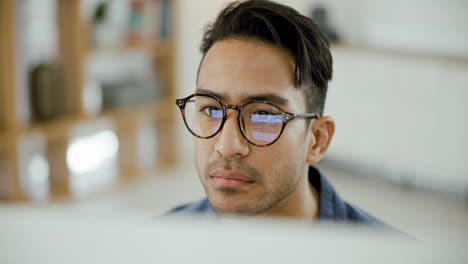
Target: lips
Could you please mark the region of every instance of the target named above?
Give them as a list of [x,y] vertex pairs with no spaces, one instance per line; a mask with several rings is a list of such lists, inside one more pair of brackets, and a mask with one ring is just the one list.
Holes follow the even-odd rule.
[[255,181],[254,179],[250,177],[239,171],[227,170],[216,170],[211,174],[211,178],[213,179],[215,185],[220,188],[240,188],[247,185],[254,183]]

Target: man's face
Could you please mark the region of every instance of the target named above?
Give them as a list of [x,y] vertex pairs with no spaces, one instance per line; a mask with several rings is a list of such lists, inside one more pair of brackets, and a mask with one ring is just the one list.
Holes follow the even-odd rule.
[[[238,111],[227,109],[227,119],[221,132],[211,139],[194,139],[197,170],[210,202],[216,212],[223,214],[255,215],[274,211],[285,205],[298,189],[297,187],[306,182],[307,166],[306,160],[308,151],[306,122],[302,119],[289,122],[278,141],[268,147],[259,147],[249,144],[242,135],[237,120]],[[295,113],[305,113],[305,104],[302,91],[294,87],[294,61],[292,55],[277,47],[255,41],[230,39],[216,42],[207,53],[200,67],[197,92],[215,95],[225,104],[244,105],[251,97],[276,97],[285,99],[286,103],[273,102],[285,111]]]

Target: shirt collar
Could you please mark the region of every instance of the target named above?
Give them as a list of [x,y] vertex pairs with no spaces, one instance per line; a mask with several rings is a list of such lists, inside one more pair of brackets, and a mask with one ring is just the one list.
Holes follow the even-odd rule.
[[315,166],[311,165],[309,167],[309,174],[308,172],[309,181],[317,191],[319,194],[320,199],[319,204],[320,211],[319,218],[321,220],[334,220],[341,219],[346,217],[346,212],[345,203],[338,194],[335,190],[333,186],[325,176],[322,172],[320,172]]

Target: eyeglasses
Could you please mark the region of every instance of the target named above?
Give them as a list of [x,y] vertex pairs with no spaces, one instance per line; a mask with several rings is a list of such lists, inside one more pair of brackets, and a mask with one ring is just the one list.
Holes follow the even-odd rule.
[[176,99],[176,105],[179,106],[185,125],[192,135],[199,138],[206,139],[213,137],[221,131],[225,123],[227,117],[226,110],[231,109],[239,111],[238,118],[238,124],[243,137],[251,144],[260,147],[270,146],[278,140],[288,122],[294,119],[303,118],[321,118],[318,114],[313,113],[295,114],[284,111],[276,105],[266,101],[251,101],[241,106],[233,105],[226,105],[212,95],[200,94],[194,94],[182,99]]

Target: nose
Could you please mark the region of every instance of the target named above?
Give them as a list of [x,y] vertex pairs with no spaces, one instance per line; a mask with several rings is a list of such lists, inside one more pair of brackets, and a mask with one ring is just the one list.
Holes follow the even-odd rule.
[[215,146],[215,150],[223,157],[229,158],[237,155],[245,157],[249,154],[250,149],[250,145],[246,140],[241,133],[240,128],[238,124],[236,113],[238,114],[238,111],[230,111],[232,113],[228,114],[224,126],[222,130],[218,136]]

